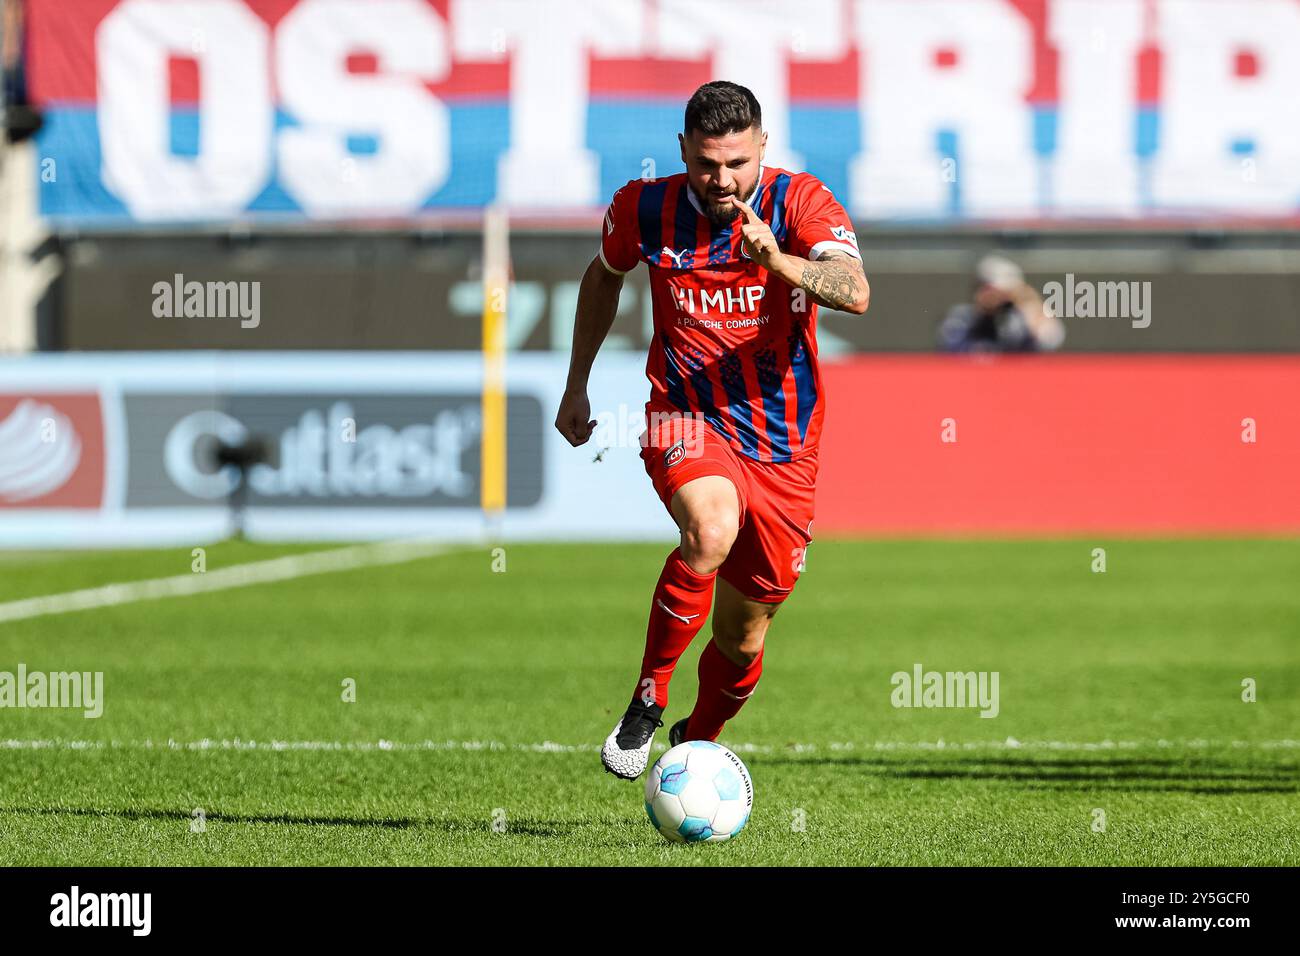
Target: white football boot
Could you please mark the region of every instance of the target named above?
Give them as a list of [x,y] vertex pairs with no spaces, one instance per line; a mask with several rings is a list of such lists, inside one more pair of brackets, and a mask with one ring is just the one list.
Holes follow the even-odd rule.
[[633,700],[604,743],[601,755],[602,763],[607,771],[623,779],[634,780],[645,771],[655,731],[664,725],[662,719],[663,708],[654,703],[646,704],[638,698]]

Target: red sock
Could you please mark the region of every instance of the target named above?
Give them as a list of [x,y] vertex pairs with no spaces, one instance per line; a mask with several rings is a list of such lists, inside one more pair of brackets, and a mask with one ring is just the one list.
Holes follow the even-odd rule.
[[652,691],[656,705],[667,706],[668,686],[678,659],[707,620],[711,607],[716,572],[704,575],[694,572],[681,558],[680,549],[674,549],[667,559],[655,590],[649,617],[645,651],[635,697],[644,700]]
[[698,669],[699,685],[697,700],[686,729],[686,740],[716,740],[727,721],[736,715],[753,692],[761,674],[763,653],[761,648],[757,657],[746,667],[739,666],[724,656],[714,642],[710,641],[701,656]]

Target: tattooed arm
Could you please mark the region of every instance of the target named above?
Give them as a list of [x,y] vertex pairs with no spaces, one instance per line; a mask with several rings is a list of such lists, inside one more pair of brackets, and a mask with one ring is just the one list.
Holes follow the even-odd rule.
[[804,289],[822,306],[856,314],[864,314],[868,309],[870,290],[862,265],[857,259],[843,252],[829,251],[814,261],[787,254],[781,250],[769,227],[746,204],[736,202],[746,220],[742,227],[743,240],[751,257],[762,266],[780,277],[792,286]]
[[797,285],[809,293],[818,303],[831,308],[856,314],[864,314],[869,304],[870,289],[862,265],[858,260],[844,252],[830,251],[814,261],[791,258],[796,268],[802,266]]

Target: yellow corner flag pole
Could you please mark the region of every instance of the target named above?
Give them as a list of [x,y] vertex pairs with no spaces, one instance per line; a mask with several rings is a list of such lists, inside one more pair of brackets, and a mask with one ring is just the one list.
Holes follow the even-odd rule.
[[481,501],[485,521],[490,529],[498,528],[506,505],[507,461],[506,381],[505,376],[507,300],[510,273],[508,216],[504,208],[490,205],[484,213],[484,305],[482,321],[482,344],[484,371],[482,394]]

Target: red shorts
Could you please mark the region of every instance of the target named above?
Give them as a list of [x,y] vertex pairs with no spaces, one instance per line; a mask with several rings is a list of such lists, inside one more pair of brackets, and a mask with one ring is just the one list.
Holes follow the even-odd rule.
[[659,496],[671,513],[671,497],[687,482],[705,476],[726,476],[737,489],[740,509],[739,534],[718,574],[747,598],[768,603],[778,603],[788,597],[804,567],[806,551],[811,540],[818,459],[816,451],[796,461],[783,463],[763,463],[736,452],[729,443],[704,421],[690,416],[658,419],[642,438],[641,458]]

